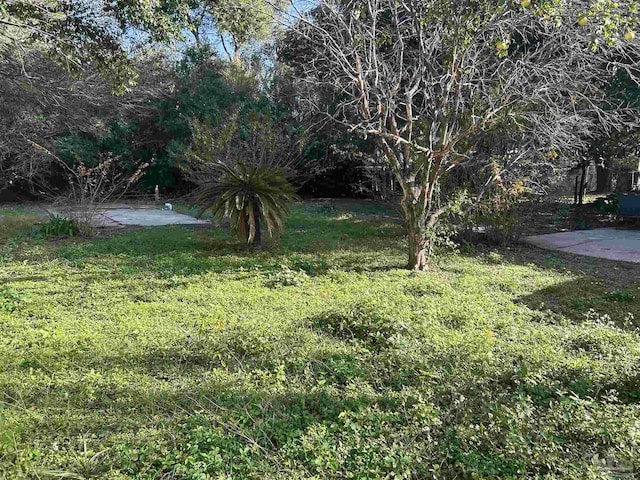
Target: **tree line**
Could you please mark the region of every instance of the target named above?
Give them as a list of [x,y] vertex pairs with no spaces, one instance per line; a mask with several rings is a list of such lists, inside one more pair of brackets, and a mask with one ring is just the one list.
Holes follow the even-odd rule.
[[303,193],[325,196],[375,194],[388,198],[397,197],[407,226],[410,268],[426,269],[442,217],[479,207],[485,199],[544,192],[569,168],[595,157],[602,163],[637,153],[640,66],[639,9],[636,1],[572,0],[400,0],[323,0],[302,11],[298,5],[258,0],[162,0],[148,4],[130,0],[106,3],[63,0],[44,2],[0,1],[0,75],[3,79],[0,154],[1,188],[19,185],[40,194],[54,195],[66,187],[62,165],[92,165],[107,155],[132,172],[145,167],[137,187],[142,191],[189,191],[223,176],[216,163],[275,166]]

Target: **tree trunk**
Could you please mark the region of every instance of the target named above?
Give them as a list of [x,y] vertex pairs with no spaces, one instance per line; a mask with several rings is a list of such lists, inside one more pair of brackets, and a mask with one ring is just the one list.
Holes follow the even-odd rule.
[[424,238],[424,234],[418,230],[409,226],[408,242],[409,252],[409,259],[408,268],[417,271],[423,271],[428,270],[428,259],[427,244]]
[[605,158],[602,162],[597,168],[597,192],[607,194],[613,192],[612,183],[612,174],[613,162],[611,158]]
[[416,271],[425,271],[429,269],[428,263],[432,247],[429,234],[434,227],[441,212],[434,210],[434,194],[445,154],[433,155],[423,161],[430,166],[426,169],[420,169],[419,173],[406,166],[413,163],[411,148],[399,143],[391,145],[383,139],[380,143],[384,152],[387,156],[388,164],[391,170],[393,184],[394,178],[402,193],[400,204],[404,216],[408,237],[408,269]]
[[581,173],[580,182],[580,186],[578,202],[579,205],[582,206],[584,202],[584,196],[586,187],[585,182],[586,184],[586,176],[587,166],[588,165],[583,162],[581,166],[582,170]]
[[253,241],[254,247],[258,249],[262,248],[261,222],[260,215],[260,206],[258,202],[253,202],[253,210],[255,229],[255,235]]
[[428,260],[429,256],[428,247],[428,240],[426,237],[426,228],[429,210],[425,204],[418,201],[417,198],[426,198],[421,194],[421,187],[405,187],[401,205],[407,227],[409,256],[408,268],[412,270],[421,271],[428,270]]

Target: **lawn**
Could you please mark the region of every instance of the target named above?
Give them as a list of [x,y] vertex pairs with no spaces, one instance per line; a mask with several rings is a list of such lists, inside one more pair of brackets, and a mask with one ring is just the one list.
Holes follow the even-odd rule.
[[96,239],[47,239],[25,232],[38,217],[29,210],[0,211],[3,232],[0,271],[0,479],[317,479],[622,478],[640,467],[640,266],[518,248],[465,247],[440,257],[428,274],[403,271],[405,256],[401,224],[370,206],[307,203],[296,206],[283,235],[266,251],[252,253],[219,229],[172,227],[133,230]]

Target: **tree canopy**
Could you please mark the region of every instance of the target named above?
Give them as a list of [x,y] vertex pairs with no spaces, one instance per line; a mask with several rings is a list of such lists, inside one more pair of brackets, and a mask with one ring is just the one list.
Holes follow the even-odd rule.
[[138,0],[95,1],[85,0],[0,0],[0,55],[21,57],[27,50],[35,49],[45,53],[59,62],[72,72],[78,72],[90,64],[112,81],[114,92],[123,93],[137,78],[133,54],[134,47],[141,43],[153,43],[182,42],[189,46],[191,42],[187,37],[190,33],[198,47],[229,34],[235,49],[239,49],[252,39],[264,38],[269,32],[274,18],[274,8],[263,0],[244,0],[231,4],[227,1],[163,0],[144,1]]
[[[307,99],[308,108],[316,108],[318,88],[332,91],[337,101],[333,110],[325,112],[332,120],[377,140],[403,192],[402,206],[409,230],[411,268],[425,269],[428,238],[440,215],[449,208],[449,202],[440,196],[441,187],[451,173],[469,166],[489,185],[515,166],[533,165],[537,171],[552,168],[561,153],[568,155],[586,146],[586,140],[598,130],[612,131],[637,122],[638,110],[627,100],[606,94],[612,77],[623,71],[636,84],[640,78],[637,61],[639,45],[634,32],[638,26],[638,3],[630,1],[547,0],[512,2],[497,0],[424,0],[420,1],[362,0],[326,0],[300,18],[281,44],[280,54],[304,84],[315,85]],[[487,137],[501,140],[487,144]]]

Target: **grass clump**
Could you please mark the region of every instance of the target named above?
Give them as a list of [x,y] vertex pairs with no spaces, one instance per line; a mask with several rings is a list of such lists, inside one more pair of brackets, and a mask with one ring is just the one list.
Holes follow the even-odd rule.
[[636,297],[632,292],[622,289],[624,290],[615,290],[608,292],[606,292],[604,296],[605,300],[620,302],[633,302]]
[[277,288],[291,286],[299,286],[303,284],[308,277],[304,270],[293,270],[284,264],[279,270],[269,275],[265,283],[265,285],[271,288]]
[[48,222],[40,226],[39,230],[40,234],[46,237],[73,236],[80,234],[80,229],[75,221],[61,216],[51,215]]
[[366,301],[358,301],[358,302],[324,312],[316,317],[313,322],[315,328],[324,333],[343,340],[351,340],[361,342],[365,345],[374,348],[382,348],[392,346],[397,337],[407,331],[407,325],[403,319],[396,315],[389,309],[376,302]]
[[14,290],[10,287],[5,285],[5,286],[0,287],[0,311],[11,312],[15,311],[19,304],[24,300],[24,296],[20,295]]

